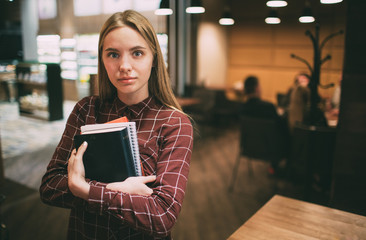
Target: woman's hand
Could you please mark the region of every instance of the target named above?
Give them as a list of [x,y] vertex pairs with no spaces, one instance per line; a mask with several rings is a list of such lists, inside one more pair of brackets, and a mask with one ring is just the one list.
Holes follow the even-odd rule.
[[152,176],[146,176],[130,177],[125,180],[125,181],[121,182],[117,182],[111,183],[106,186],[107,189],[120,192],[131,194],[136,194],[146,196],[151,196],[153,192],[153,190],[147,186],[146,185],[147,183],[152,182],[156,180],[156,176],[150,175]]
[[85,200],[89,199],[88,198],[90,187],[88,183],[86,182],[85,177],[85,170],[82,158],[85,151],[87,147],[87,142],[84,142],[79,148],[77,152],[76,153],[76,149],[74,149],[68,161],[68,185],[70,190],[73,194],[74,196],[82,198]]

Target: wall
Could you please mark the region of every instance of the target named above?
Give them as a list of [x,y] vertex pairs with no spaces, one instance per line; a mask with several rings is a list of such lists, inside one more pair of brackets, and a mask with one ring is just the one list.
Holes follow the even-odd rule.
[[[204,82],[206,86],[211,87],[231,88],[238,82],[242,82],[247,75],[254,74],[258,76],[262,84],[262,98],[276,103],[276,93],[281,92],[286,92],[292,83],[296,74],[301,71],[308,71],[306,65],[301,62],[290,57],[292,53],[306,59],[312,66],[313,58],[313,48],[310,38],[304,35],[307,29],[314,33],[315,24],[299,24],[296,15],[288,11],[296,7],[301,8],[301,4],[294,6],[288,5],[287,14],[283,11],[282,23],[278,25],[268,25],[264,22],[266,6],[258,1],[231,1],[231,10],[236,21],[233,26],[219,26],[218,21],[224,6],[212,0],[205,1],[206,13],[203,17],[198,38],[199,46],[198,52],[199,66],[197,77],[199,82]],[[332,59],[323,65],[321,75],[321,84],[333,83],[337,84],[342,72],[343,61],[344,35],[340,35],[328,41],[323,50],[323,56],[332,55]],[[317,6],[319,9],[320,37],[321,42],[328,35],[345,29],[345,6],[330,6],[326,9],[322,6]],[[320,94],[324,97],[330,97],[335,89],[331,88],[326,90],[320,89]],[[222,60],[228,58],[227,62]]]
[[228,39],[227,34],[228,28],[218,24],[218,19],[224,6],[224,2],[215,0],[207,0],[202,2],[206,10],[200,17],[197,35],[197,63],[196,84],[212,88],[226,88],[227,50],[228,49],[227,42]]
[[199,27],[198,32],[197,55],[198,63],[197,84],[212,88],[225,88],[226,82],[227,56],[227,43],[226,32],[224,28],[215,23],[207,22],[203,22]]
[[[314,24],[308,25],[293,23],[278,25],[267,25],[256,21],[251,22],[239,23],[231,30],[229,37],[229,61],[227,79],[227,84],[231,86],[238,81],[242,81],[248,74],[253,74],[258,76],[262,84],[262,97],[268,100],[275,101],[276,92],[286,92],[290,85],[293,83],[294,77],[298,72],[303,71],[309,72],[305,64],[295,59],[291,58],[292,53],[308,61],[312,66],[313,60],[313,47],[310,39],[304,34],[306,30],[314,31]],[[340,76],[343,63],[343,54],[344,36],[338,36],[329,41],[324,50],[323,56],[330,54],[333,58],[322,66],[321,80],[321,84],[327,84],[331,82],[337,83]],[[325,39],[325,34],[330,33],[328,26],[320,26],[320,39]],[[329,97],[332,93],[332,89],[319,91],[325,97]],[[344,26],[339,26],[340,29],[344,29]]]

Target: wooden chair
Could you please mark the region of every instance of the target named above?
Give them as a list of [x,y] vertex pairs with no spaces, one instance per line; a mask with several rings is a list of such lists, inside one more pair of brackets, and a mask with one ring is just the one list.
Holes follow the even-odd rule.
[[232,174],[232,179],[229,187],[229,191],[233,190],[241,158],[246,157],[247,158],[249,174],[253,175],[253,170],[251,160],[254,159],[262,160],[270,162],[274,161],[278,161],[287,156],[288,149],[286,132],[275,119],[269,119],[248,117],[240,117],[240,137],[239,150]]

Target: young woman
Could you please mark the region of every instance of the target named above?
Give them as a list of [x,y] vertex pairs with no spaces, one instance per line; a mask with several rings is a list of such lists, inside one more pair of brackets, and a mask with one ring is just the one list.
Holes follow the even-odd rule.
[[[86,97],[77,103],[69,117],[62,137],[48,166],[40,187],[41,199],[47,204],[71,209],[68,234],[68,239],[171,239],[171,231],[176,221],[181,208],[186,186],[193,143],[192,126],[188,117],[183,113],[172,92],[169,79],[158,42],[153,28],[146,18],[134,11],[129,10],[122,13],[116,13],[109,18],[102,28],[99,41],[98,72],[99,96]],[[106,183],[98,182],[92,179],[86,179],[82,156],[87,147],[87,142],[75,150],[73,140],[74,136],[80,133],[80,127],[87,124],[103,123],[116,119],[125,115],[130,121],[136,121],[140,154],[145,176],[129,178],[122,182]]]

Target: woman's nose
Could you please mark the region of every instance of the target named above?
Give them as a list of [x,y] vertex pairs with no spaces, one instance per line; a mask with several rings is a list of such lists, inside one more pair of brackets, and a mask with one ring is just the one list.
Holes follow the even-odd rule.
[[131,65],[130,61],[127,56],[125,56],[121,58],[119,69],[122,72],[127,72],[131,71],[132,68]]

